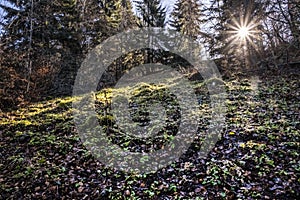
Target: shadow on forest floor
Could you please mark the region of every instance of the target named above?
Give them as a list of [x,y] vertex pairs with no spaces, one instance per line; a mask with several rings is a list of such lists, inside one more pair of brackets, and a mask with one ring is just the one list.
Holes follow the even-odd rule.
[[[201,135],[197,136],[187,152],[178,160],[152,174],[128,174],[108,168],[102,163],[97,161],[84,146],[74,127],[72,112],[72,97],[58,98],[38,103],[13,111],[0,114],[0,194],[2,199],[11,199],[22,198],[26,199],[71,198],[81,199],[85,198],[98,199],[129,199],[223,199],[295,199],[300,196],[300,158],[299,154],[300,144],[300,102],[299,72],[290,74],[286,73],[279,76],[263,76],[252,79],[235,80],[227,81],[226,85],[228,96],[226,100],[227,111],[226,118],[226,127],[222,133],[222,137],[205,159],[199,159],[199,150],[201,146]],[[204,101],[202,109],[210,108]]]

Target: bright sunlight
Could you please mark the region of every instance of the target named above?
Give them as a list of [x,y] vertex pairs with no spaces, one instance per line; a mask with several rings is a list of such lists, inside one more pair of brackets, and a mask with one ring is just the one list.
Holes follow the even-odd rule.
[[237,35],[238,33],[238,35],[241,39],[245,39],[249,34],[249,28],[247,27],[241,27],[238,31]]
[[249,45],[255,48],[256,48],[255,40],[260,40],[257,28],[258,24],[259,26],[259,21],[256,21],[256,19],[250,19],[250,18],[249,14],[245,16],[241,16],[239,20],[235,18],[231,19],[233,23],[228,26],[230,30],[226,32],[231,35],[228,39],[229,43],[228,48],[232,48],[232,45],[236,45],[245,47],[245,45]]

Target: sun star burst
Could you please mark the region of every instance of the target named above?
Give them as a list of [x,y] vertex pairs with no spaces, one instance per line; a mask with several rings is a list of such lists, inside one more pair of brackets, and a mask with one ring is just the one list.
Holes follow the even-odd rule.
[[248,36],[249,35],[249,31],[248,27],[241,27],[238,31],[238,33],[237,33],[240,38],[244,38]]
[[230,47],[235,46],[246,48],[244,47],[249,45],[255,48],[255,50],[257,46],[254,41],[259,39],[259,35],[258,32],[257,27],[259,24],[259,22],[253,18],[253,19],[250,20],[249,14],[245,16],[241,16],[239,20],[235,18],[232,19],[232,24],[228,25],[229,30],[225,32],[227,32],[229,36],[228,39],[228,48],[232,48]]

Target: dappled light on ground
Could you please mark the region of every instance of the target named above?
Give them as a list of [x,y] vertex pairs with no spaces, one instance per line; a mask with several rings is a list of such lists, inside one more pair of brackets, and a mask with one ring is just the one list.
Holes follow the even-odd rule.
[[[74,98],[64,98],[41,102],[9,113],[1,113],[0,132],[0,152],[1,156],[0,167],[0,183],[1,197],[5,199],[14,198],[87,198],[120,198],[124,195],[139,198],[167,198],[178,199],[182,197],[195,198],[223,198],[231,199],[274,198],[279,199],[286,198],[293,199],[300,195],[299,187],[300,181],[299,177],[300,169],[299,150],[300,146],[299,139],[299,74],[289,77],[275,77],[263,80],[256,85],[250,80],[234,81],[226,82],[228,96],[226,103],[228,110],[226,118],[227,126],[222,135],[221,139],[205,159],[199,159],[199,151],[209,116],[209,99],[205,101],[205,88],[199,84],[196,90],[202,99],[200,111],[202,118],[199,128],[199,133],[186,153],[178,160],[152,174],[128,174],[105,167],[105,163],[98,162],[83,145],[80,138],[76,132],[72,119],[72,104]],[[123,148],[135,148],[134,143],[127,143],[124,139]],[[105,102],[104,94],[98,94],[98,100]]]

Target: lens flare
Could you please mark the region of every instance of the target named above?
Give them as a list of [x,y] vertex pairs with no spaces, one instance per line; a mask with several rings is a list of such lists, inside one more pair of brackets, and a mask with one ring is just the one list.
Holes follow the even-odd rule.
[[249,34],[250,33],[248,27],[241,27],[238,31],[238,33],[237,33],[240,38],[242,39],[246,38]]
[[229,31],[226,31],[227,37],[228,35],[227,42],[228,40],[227,47],[228,49],[232,49],[232,47],[243,48],[251,47],[255,49],[257,49],[257,41],[259,41],[260,40],[258,27],[259,27],[260,23],[259,19],[250,16],[249,12],[247,15],[240,14],[240,15],[239,19],[235,18],[231,19],[231,23],[228,26]]

